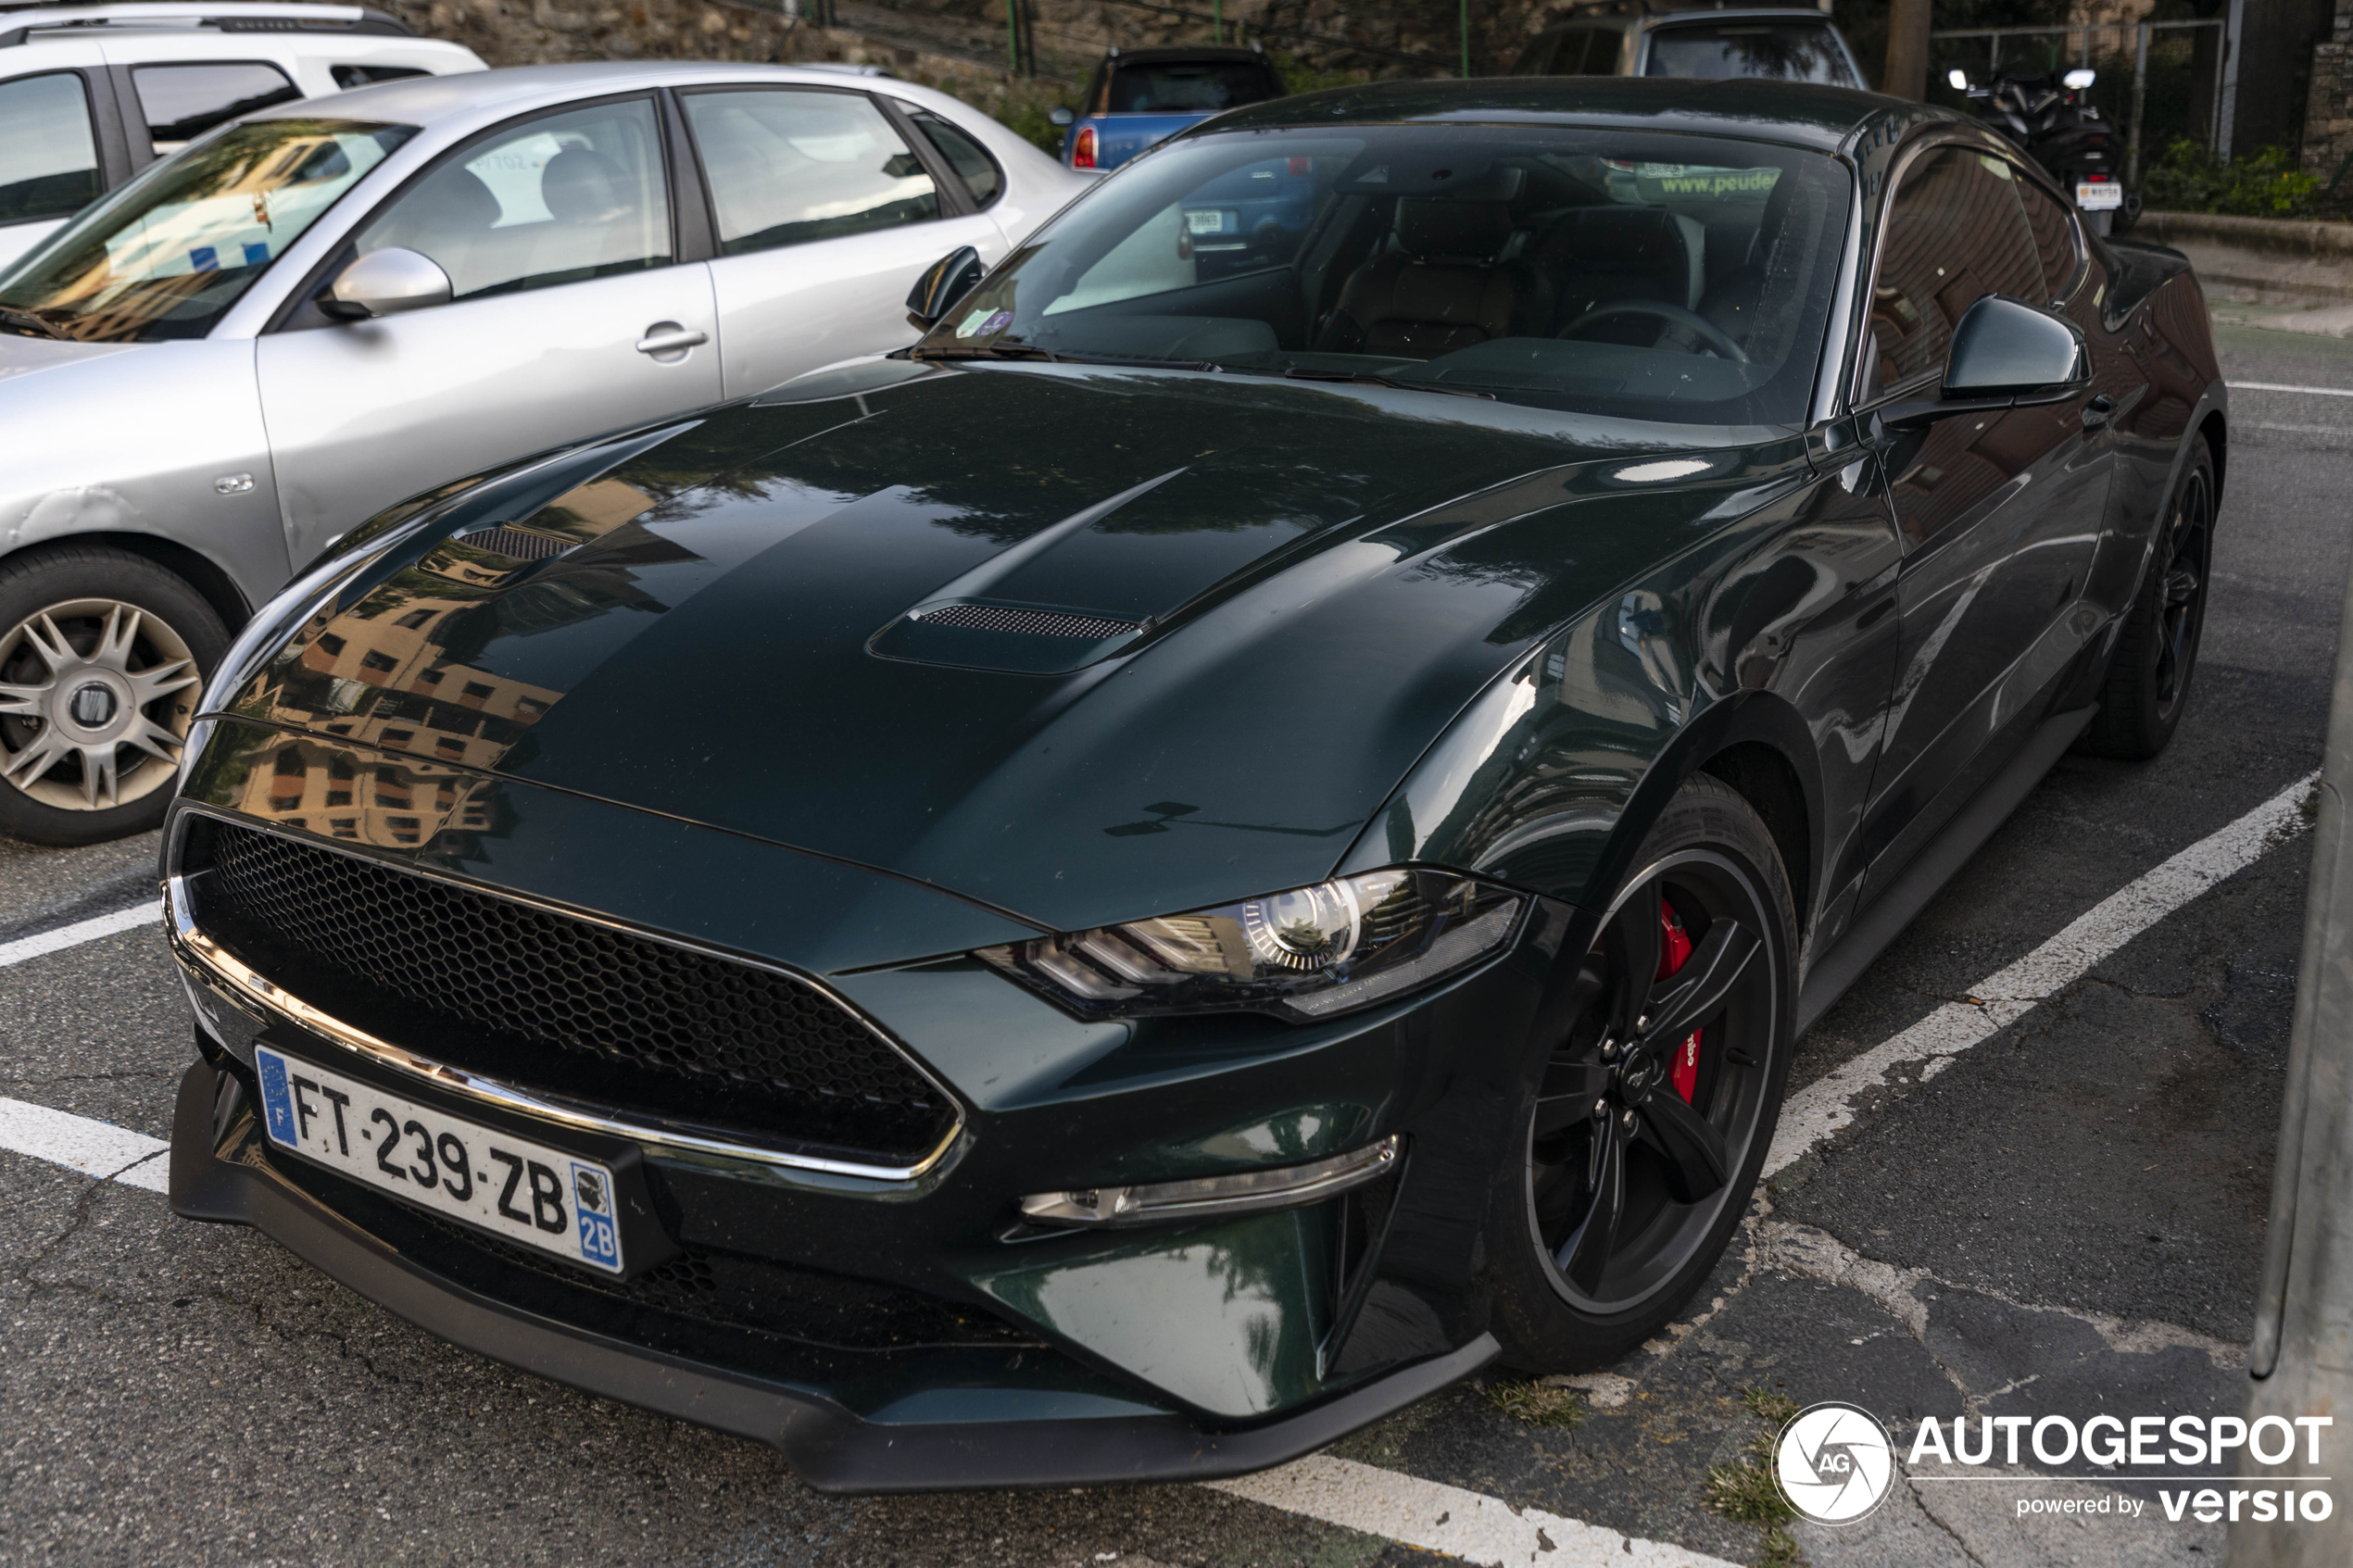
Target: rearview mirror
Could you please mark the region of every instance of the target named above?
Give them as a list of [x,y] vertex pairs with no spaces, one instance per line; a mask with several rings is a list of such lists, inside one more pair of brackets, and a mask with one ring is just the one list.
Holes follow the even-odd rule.
[[926,332],[980,282],[985,269],[975,247],[962,246],[942,257],[924,271],[906,300],[911,323]]
[[2012,297],[1991,294],[1971,304],[1954,331],[1939,396],[1881,409],[1881,420],[1888,429],[1919,426],[1948,415],[2061,402],[2076,395],[2089,381],[2088,358],[2082,330],[2063,319]]
[[1058,128],[1066,128],[1073,124],[1076,117],[1072,109],[1066,107],[1057,106],[1050,110],[1048,117],[1050,123]]
[[320,303],[321,311],[337,320],[355,321],[448,304],[454,292],[450,279],[438,264],[418,251],[391,246],[360,256],[343,270]]

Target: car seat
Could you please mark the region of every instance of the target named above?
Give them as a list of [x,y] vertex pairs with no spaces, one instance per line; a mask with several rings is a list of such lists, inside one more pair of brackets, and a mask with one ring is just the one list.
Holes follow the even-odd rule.
[[1350,275],[1315,345],[1317,350],[1427,359],[1496,338],[1542,333],[1552,316],[1552,293],[1540,270],[1516,255],[1528,237],[1516,225],[1510,202],[1520,194],[1525,171],[1505,166],[1483,177],[1470,189],[1441,197],[1398,197],[1390,235],[1381,251]]
[[[1705,284],[1705,230],[1699,222],[1665,209],[1629,206],[1575,207],[1550,226],[1539,248],[1539,264],[1551,282],[1559,302],[1556,326],[1564,328],[1597,308],[1627,301],[1654,301],[1690,309],[1699,306]],[[1624,324],[1637,335],[1627,340],[1648,344],[1657,327],[1633,317]]]
[[646,259],[653,247],[643,219],[638,186],[610,157],[588,146],[567,146],[545,164],[540,176],[540,196],[560,230],[548,238],[553,248],[544,257],[542,270],[553,272]]

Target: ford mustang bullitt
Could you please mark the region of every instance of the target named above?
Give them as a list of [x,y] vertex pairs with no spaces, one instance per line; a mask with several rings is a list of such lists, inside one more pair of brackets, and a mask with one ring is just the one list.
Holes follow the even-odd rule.
[[[424,494],[352,530],[241,635],[200,703],[165,834],[164,894],[197,1035],[172,1136],[170,1201],[186,1218],[255,1225],[328,1274],[447,1339],[582,1388],[777,1445],[813,1486],[861,1491],[1211,1477],[1294,1458],[1490,1364],[1549,1373],[1609,1363],[1667,1324],[1723,1253],[1765,1162],[1795,1042],[2063,751],[2153,757],[2188,703],[2227,452],[2225,402],[2198,284],[2177,254],[2085,234],[2062,191],[1971,119],[1827,85],[1561,80],[1374,84],[1240,108],[1115,172],[993,270],[950,254],[916,288],[914,347],[837,365],[713,411],[581,444]],[[1300,219],[1243,257],[1206,246],[1191,214],[1263,179]]]

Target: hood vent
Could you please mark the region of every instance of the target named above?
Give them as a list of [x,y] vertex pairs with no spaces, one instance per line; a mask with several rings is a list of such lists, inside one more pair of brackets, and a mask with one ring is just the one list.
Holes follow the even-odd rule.
[[909,618],[931,625],[1047,636],[1081,638],[1098,640],[1128,634],[1139,629],[1136,622],[1071,613],[975,604],[955,604],[910,613]]
[[517,561],[535,562],[552,558],[576,547],[583,540],[531,531],[505,524],[501,524],[478,532],[456,536],[455,542],[472,548],[497,554]]

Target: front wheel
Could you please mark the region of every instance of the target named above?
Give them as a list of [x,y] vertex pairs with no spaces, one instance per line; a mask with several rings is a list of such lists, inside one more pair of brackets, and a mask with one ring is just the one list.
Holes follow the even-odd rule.
[[1593,942],[1563,980],[1568,997],[1529,1053],[1514,1127],[1493,1190],[1487,1238],[1497,1331],[1508,1361],[1529,1371],[1569,1371],[1613,1361],[1657,1332],[1694,1292],[1722,1254],[1755,1185],[1778,1115],[1793,1038],[1794,917],[1786,874],[1769,833],[1743,797],[1716,778],[1698,774],[1680,789],[1646,837]]
[[106,546],[69,545],[35,549],[0,564],[0,828],[39,845],[84,845],[150,829],[160,822],[205,678],[224,653],[229,635],[217,613],[187,582],[144,557]]

